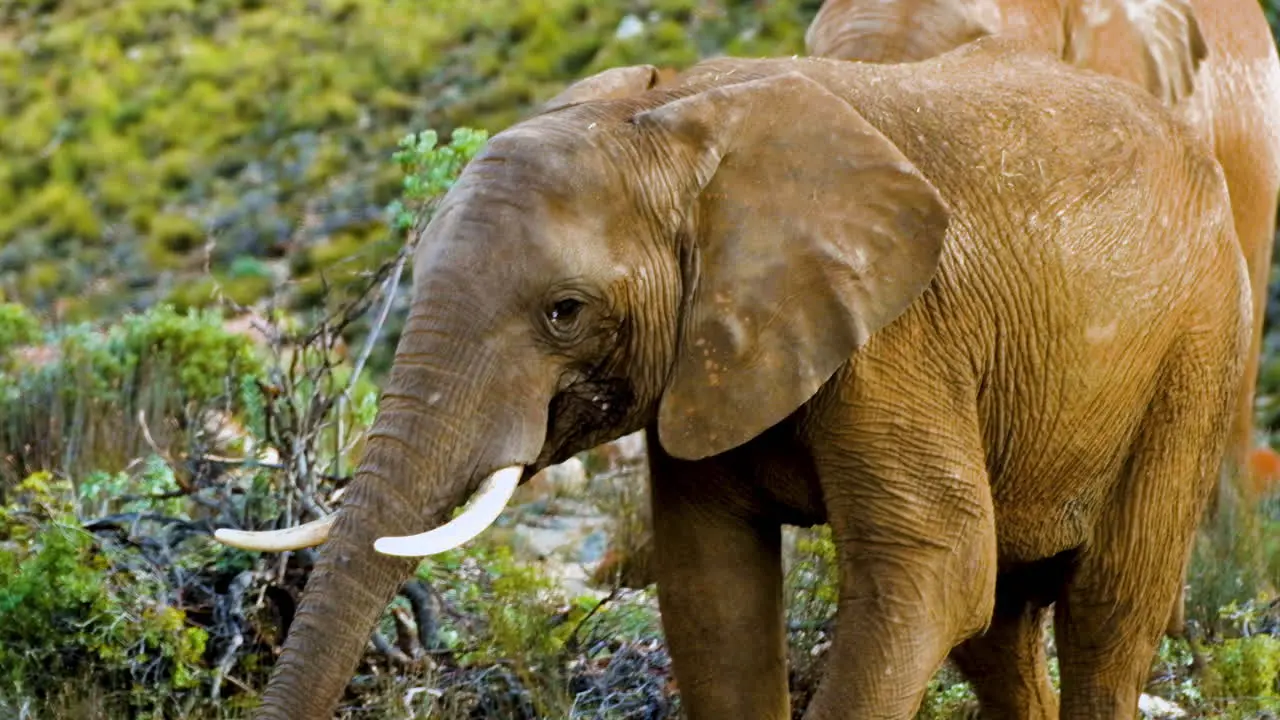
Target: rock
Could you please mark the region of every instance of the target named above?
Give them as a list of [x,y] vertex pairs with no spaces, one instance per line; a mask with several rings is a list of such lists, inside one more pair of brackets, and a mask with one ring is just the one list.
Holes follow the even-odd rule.
[[587,484],[587,477],[584,465],[578,457],[572,457],[557,465],[551,466],[545,469],[549,483],[557,495],[564,496],[578,496],[585,492]]
[[621,457],[631,460],[638,460],[644,457],[646,450],[644,431],[640,431],[622,437],[615,441],[615,445],[618,447]]
[[1187,712],[1175,704],[1162,698],[1143,693],[1139,699],[1139,709],[1144,718],[1177,718],[1186,716]]
[[644,32],[645,26],[643,21],[634,15],[628,14],[622,18],[615,32],[615,38],[619,40],[626,40],[640,35]]

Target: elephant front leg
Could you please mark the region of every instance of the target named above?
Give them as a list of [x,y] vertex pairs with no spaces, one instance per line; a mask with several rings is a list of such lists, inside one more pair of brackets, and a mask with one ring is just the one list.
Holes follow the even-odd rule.
[[930,680],[955,645],[985,630],[991,618],[995,599],[996,539],[990,491],[976,430],[941,426],[938,418],[955,418],[959,414],[934,407],[895,407],[889,412],[850,412],[852,416],[815,438],[812,445],[837,554],[841,585],[834,637],[823,679],[804,717],[808,720],[882,718],[909,719],[916,714]]
[[665,454],[654,432],[649,437],[655,564],[662,621],[685,714],[691,720],[787,720],[790,716],[787,681],[782,584],[780,523],[768,520],[751,496],[750,480],[737,478],[723,460],[679,461]]

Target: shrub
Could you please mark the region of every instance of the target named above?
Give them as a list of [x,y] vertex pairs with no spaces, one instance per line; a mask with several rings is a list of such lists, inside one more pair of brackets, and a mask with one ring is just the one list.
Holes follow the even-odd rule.
[[129,558],[121,549],[101,542],[82,528],[74,515],[70,483],[56,481],[48,472],[31,476],[16,488],[22,504],[0,508],[0,706],[13,714],[21,698],[40,698],[54,703],[85,696],[90,686],[106,693],[96,711],[133,716],[180,712],[182,692],[198,685],[206,638],[203,630],[187,625],[183,612],[171,604],[162,571]]
[[222,409],[235,413],[240,407],[238,388],[228,383],[229,378],[254,377],[262,372],[262,362],[248,337],[225,330],[219,313],[208,311],[181,314],[167,305],[124,317],[118,323],[102,328],[84,323],[52,332],[45,359],[0,372],[0,446],[0,500],[5,486],[39,470],[59,470],[74,478],[96,470],[116,471],[154,441],[162,448],[175,440],[177,431],[198,424],[205,410]]
[[1280,712],[1280,639],[1266,633],[1245,637],[1228,639],[1211,649],[1211,659],[1205,671],[1201,686],[1201,692],[1211,705],[1225,708],[1229,717],[1256,717],[1263,711]]
[[23,305],[16,303],[2,303],[0,307],[0,358],[4,358],[16,347],[37,342],[43,333],[39,322],[31,312]]
[[[448,610],[439,626],[440,643],[451,652],[460,677],[454,677],[433,709],[447,717],[523,718],[592,717],[607,704],[619,713],[632,707],[639,717],[675,717],[677,706],[665,697],[665,685],[670,672],[661,644],[661,631],[650,593],[613,594],[600,601],[586,596],[570,598],[535,567],[514,561],[508,548],[480,539],[467,547],[433,557],[420,568],[419,577],[429,581]],[[630,668],[635,675],[619,675],[616,671]]]

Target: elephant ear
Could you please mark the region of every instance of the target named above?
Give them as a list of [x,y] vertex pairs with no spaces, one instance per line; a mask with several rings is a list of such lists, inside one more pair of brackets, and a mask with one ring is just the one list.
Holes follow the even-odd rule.
[[1103,73],[1112,70],[1098,59],[1107,54],[1122,54],[1124,49],[1117,47],[1116,32],[1121,34],[1142,57],[1143,82],[1148,91],[1168,105],[1174,105],[1194,92],[1197,71],[1208,54],[1208,48],[1190,0],[1074,0],[1063,6],[1065,43],[1063,59],[1079,66],[1103,65]]
[[996,0],[825,0],[807,30],[805,37],[806,53],[811,56],[880,63],[914,62],[939,55],[981,37],[997,33],[1001,25],[1001,12]]
[[675,364],[659,405],[658,429],[660,442],[675,458],[696,459],[732,449],[782,420],[810,398],[871,335],[897,318],[933,279],[950,215],[936,189],[889,140],[848,104],[802,74],[794,72],[706,90],[635,115],[634,122],[672,140],[678,157],[692,158],[696,169],[689,198],[683,308]]
[[551,99],[542,104],[534,114],[542,114],[583,102],[623,98],[644,92],[655,86],[659,80],[660,72],[654,65],[639,65],[614,67],[576,81]]

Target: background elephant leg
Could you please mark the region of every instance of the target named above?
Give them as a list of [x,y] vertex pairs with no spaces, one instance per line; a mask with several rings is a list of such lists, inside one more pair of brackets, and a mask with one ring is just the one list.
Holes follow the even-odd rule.
[[[1270,293],[1268,288],[1275,237],[1277,205],[1277,188],[1280,181],[1280,170],[1266,141],[1258,140],[1263,133],[1245,129],[1266,127],[1272,121],[1257,117],[1255,101],[1242,102],[1239,109],[1224,100],[1224,107],[1234,108],[1229,119],[1222,119],[1217,128],[1216,149],[1228,186],[1236,231],[1247,263],[1253,300],[1253,334],[1234,414],[1224,465],[1227,472],[1239,475],[1248,472],[1246,457],[1255,445],[1254,432],[1255,396],[1262,350],[1263,327]],[[1211,501],[1213,509],[1217,507],[1217,497]]]
[[691,720],[784,720],[790,717],[786,664],[780,524],[762,515],[750,479],[737,477],[721,458],[689,463],[666,456],[654,431],[649,436],[655,564],[662,621],[686,716]]
[[[853,394],[874,393],[880,401],[854,396],[838,411],[843,417],[811,432],[811,449],[820,479],[838,559],[840,591],[833,644],[822,681],[804,717],[811,720],[914,717],[931,678],[955,645],[984,629],[990,621],[995,599],[996,545],[992,503],[976,422],[955,428],[950,419],[967,417],[963,409],[936,406],[952,390],[936,378],[919,380],[920,397],[904,397],[900,390],[917,380],[885,377],[899,392],[887,396],[875,377],[860,377],[845,389]],[[885,397],[894,398],[886,411]]]
[[1058,698],[1049,678],[1044,639],[1044,628],[1051,604],[1061,593],[1074,561],[1075,553],[1069,551],[1046,559],[1005,569],[996,580],[996,606],[991,625],[984,634],[967,640],[953,650],[951,658],[973,686],[982,706],[983,717],[993,720],[1052,720],[1058,717]]
[[1158,644],[1169,623],[1199,516],[1215,482],[1233,407],[1236,388],[1226,385],[1221,374],[1205,375],[1204,367],[1221,367],[1228,362],[1220,357],[1179,358],[1179,367],[1167,374],[1131,449],[1128,468],[1098,522],[1090,543],[1080,550],[1072,578],[1054,614],[1061,673],[1061,718],[1133,718]]
[[1016,607],[1006,608],[998,607],[991,625],[983,635],[969,639],[953,650],[951,658],[973,687],[980,701],[983,718],[990,720],[1056,720],[1058,716],[1058,699],[1048,676],[1043,634],[1043,625],[1049,609],[1022,602]]

